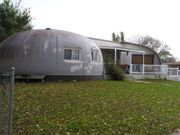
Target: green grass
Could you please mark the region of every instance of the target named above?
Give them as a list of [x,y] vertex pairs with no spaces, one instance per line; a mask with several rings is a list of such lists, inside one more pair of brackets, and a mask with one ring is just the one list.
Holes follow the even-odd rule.
[[170,81],[157,81],[145,80],[151,83],[141,82],[117,81],[95,81],[73,82],[57,82],[35,83],[16,83],[15,92],[14,120],[13,127],[13,131],[15,135],[48,135],[77,134],[109,135],[113,134],[140,135],[148,135],[170,134],[175,129],[180,127],[180,87],[179,83]]

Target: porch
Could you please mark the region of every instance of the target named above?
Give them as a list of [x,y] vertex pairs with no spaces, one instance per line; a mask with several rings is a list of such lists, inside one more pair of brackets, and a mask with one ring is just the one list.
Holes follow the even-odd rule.
[[102,53],[103,55],[104,63],[113,63],[123,70],[125,74],[129,74],[136,73],[140,74],[140,73],[144,74],[145,66],[142,65],[157,65],[160,63],[156,60],[157,58],[152,54],[145,54],[145,52],[143,51],[121,48],[115,47],[117,48],[112,49],[112,47],[110,48],[101,48]]
[[180,80],[180,72],[179,68],[172,68],[167,66],[169,65],[162,65],[157,61],[155,56],[152,54],[145,54],[145,52],[143,51],[133,50],[118,48],[111,49],[109,48],[105,48],[101,49],[105,63],[106,61],[110,61],[117,65],[119,68],[123,69],[124,73],[128,76],[137,79],[152,78],[150,79],[160,78],[164,79],[165,78],[171,80]]
[[146,78],[151,79],[164,79],[171,80],[180,81],[180,72],[179,68],[171,68],[167,66],[169,65],[154,65],[138,64],[131,64],[130,69],[130,74],[126,76],[128,77],[126,78],[133,79],[148,79]]
[[165,75],[177,77],[180,76],[180,72],[179,68],[171,68],[167,66],[169,65],[154,65],[138,64],[131,64],[130,69],[130,74],[138,74],[153,75]]

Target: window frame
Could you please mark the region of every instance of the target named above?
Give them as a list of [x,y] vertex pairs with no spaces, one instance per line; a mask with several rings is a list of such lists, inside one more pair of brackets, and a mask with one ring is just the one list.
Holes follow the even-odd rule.
[[98,62],[99,61],[98,54],[99,51],[95,49],[92,49],[91,52],[91,58],[92,62]]
[[[81,49],[79,48],[64,48],[63,51],[63,58],[64,60],[73,61],[80,61],[81,57],[80,54],[81,56]],[[70,58],[69,59],[65,57],[65,52],[66,50],[70,52]]]

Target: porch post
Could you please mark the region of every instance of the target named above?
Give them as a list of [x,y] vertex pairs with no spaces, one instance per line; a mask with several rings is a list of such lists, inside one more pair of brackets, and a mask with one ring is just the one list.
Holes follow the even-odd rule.
[[143,54],[143,63],[142,72],[144,75],[144,51]]
[[114,55],[114,62],[116,66],[117,62],[117,49],[115,48],[114,52],[115,50]]
[[178,78],[179,69],[177,66],[177,76]]
[[130,54],[130,70],[129,68],[130,71],[129,72],[131,76],[132,68],[132,51]]

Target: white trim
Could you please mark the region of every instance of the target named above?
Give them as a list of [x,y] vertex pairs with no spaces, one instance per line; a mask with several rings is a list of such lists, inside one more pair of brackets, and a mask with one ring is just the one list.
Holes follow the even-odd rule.
[[68,60],[64,59],[64,62],[67,63],[77,63],[79,64],[84,63],[82,61],[78,60]]
[[[100,63],[98,62],[99,60],[99,50],[95,49],[91,49],[91,58],[92,62],[96,63]],[[97,57],[94,57],[95,56]],[[97,59],[94,59],[95,58]]]
[[146,64],[145,66],[168,66],[166,65],[150,65]]
[[115,47],[117,46],[111,47],[107,47],[99,46],[100,49],[107,49],[112,50],[116,49],[117,50],[131,52],[144,53],[145,51],[136,50],[132,49],[128,49],[127,47],[127,49],[125,48]]
[[88,73],[90,74],[87,73],[85,74],[81,75],[83,74],[48,74],[45,76],[103,76],[103,72],[102,74],[94,74]]

